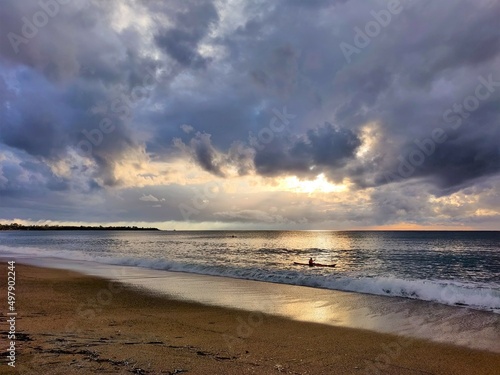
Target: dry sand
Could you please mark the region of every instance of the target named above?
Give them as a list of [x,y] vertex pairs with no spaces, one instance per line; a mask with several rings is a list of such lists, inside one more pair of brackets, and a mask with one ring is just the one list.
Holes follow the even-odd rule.
[[[6,365],[7,339],[5,317],[2,321],[2,356],[0,367],[1,374],[230,374],[423,374],[499,374],[500,354],[490,353],[365,331],[298,322],[261,314],[184,302],[171,299],[68,271],[39,268],[17,264],[16,270],[17,352],[15,370]],[[6,292],[7,268],[5,263],[0,272],[3,300],[0,304],[3,318],[7,312]]]

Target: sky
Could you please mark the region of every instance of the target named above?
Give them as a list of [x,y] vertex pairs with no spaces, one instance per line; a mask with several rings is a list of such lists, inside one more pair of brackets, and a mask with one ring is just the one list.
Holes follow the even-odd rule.
[[381,229],[499,229],[500,211],[500,2],[493,0],[274,0],[114,0],[3,0],[0,9],[0,221],[30,224],[116,224],[154,226],[163,229],[289,229],[318,230]]

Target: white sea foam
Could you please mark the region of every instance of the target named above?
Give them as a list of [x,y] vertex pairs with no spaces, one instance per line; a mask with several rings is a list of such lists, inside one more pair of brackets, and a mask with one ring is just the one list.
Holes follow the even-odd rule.
[[108,257],[86,254],[78,251],[58,250],[49,250],[31,247],[8,247],[0,245],[0,255],[14,255],[18,257],[54,257],[72,260],[79,260],[92,261],[107,264],[141,267],[151,269],[212,275],[304,286],[378,295],[408,298],[434,302],[449,305],[465,306],[470,308],[500,313],[500,285],[493,283],[484,283],[462,282],[450,280],[413,280],[394,277],[340,276],[336,274],[322,275],[311,275],[299,270],[269,269],[220,265],[208,265],[169,261],[165,259],[122,257]]

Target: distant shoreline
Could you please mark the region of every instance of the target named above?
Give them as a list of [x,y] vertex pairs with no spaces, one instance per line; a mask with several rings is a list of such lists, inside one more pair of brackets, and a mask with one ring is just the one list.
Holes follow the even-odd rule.
[[43,225],[30,225],[26,226],[19,224],[0,224],[0,231],[12,231],[10,230],[21,231],[33,230],[42,231],[67,231],[71,230],[90,231],[109,231],[113,230],[132,231],[159,231],[159,228],[148,228],[132,226],[75,226]]
[[177,229],[161,229],[153,227],[119,226],[80,226],[58,225],[23,225],[14,223],[12,224],[0,224],[0,231],[7,231],[14,230],[19,231],[32,230],[45,231],[49,230],[56,231],[60,230],[87,231],[110,231],[114,230],[129,231],[155,231],[178,232],[315,232],[360,233],[376,232],[397,233],[427,233],[431,232],[444,233],[465,233],[469,232],[473,233],[487,232],[491,233],[500,231],[492,229],[428,229],[356,229],[331,230],[325,229],[318,230],[304,229],[293,229],[289,230],[277,229]]

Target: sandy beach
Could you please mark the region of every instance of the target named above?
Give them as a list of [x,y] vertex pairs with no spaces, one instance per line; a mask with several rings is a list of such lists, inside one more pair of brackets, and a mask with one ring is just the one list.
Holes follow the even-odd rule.
[[[7,333],[9,329],[4,320],[2,330],[2,358],[0,368],[2,374],[201,374],[477,374],[496,374],[500,365],[500,355],[481,351],[361,330],[349,329],[295,321],[248,311],[228,309],[174,300],[105,280],[68,271],[34,267],[16,264],[16,354],[15,371],[7,365]],[[6,316],[8,304],[4,301],[1,306],[2,316]],[[7,280],[7,267],[2,267],[1,274],[2,280]],[[2,295],[6,296],[6,285],[2,282]]]

